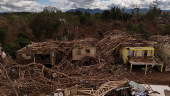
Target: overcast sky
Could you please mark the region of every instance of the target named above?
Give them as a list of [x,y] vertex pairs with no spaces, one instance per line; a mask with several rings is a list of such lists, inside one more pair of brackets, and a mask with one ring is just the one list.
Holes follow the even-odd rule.
[[[149,8],[149,4],[154,1],[152,0],[0,0],[0,12],[16,12],[17,11],[22,12],[22,11],[29,12],[39,12],[43,10],[45,8],[43,7],[52,6],[59,8],[62,11],[66,11],[70,9],[80,8],[84,8],[86,9],[88,8],[93,9],[97,8],[102,9],[110,9],[110,8],[115,6],[118,7],[125,7],[126,9],[131,8],[129,7],[133,4],[136,4],[140,6],[140,8]],[[170,0],[158,0],[159,7],[163,10],[169,10],[170,8]]]

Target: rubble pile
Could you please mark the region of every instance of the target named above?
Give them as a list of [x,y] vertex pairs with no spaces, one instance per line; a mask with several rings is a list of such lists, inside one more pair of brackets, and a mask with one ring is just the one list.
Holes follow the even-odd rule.
[[[0,77],[1,85],[0,92],[4,94],[4,95],[11,96],[14,94],[18,96],[21,95],[25,95],[34,96],[37,94],[41,95],[44,94],[49,94],[53,92],[58,88],[67,88],[75,85],[82,88],[83,87],[93,87],[98,85],[98,86],[110,80],[120,80],[124,79],[124,74],[126,74],[128,70],[122,67],[121,64],[122,64],[121,59],[117,54],[120,48],[124,46],[148,46],[147,42],[143,40],[131,38],[135,36],[134,35],[132,36],[122,32],[115,30],[117,31],[112,31],[105,35],[104,39],[103,39],[99,41],[95,39],[91,38],[86,38],[88,39],[70,41],[66,42],[67,41],[49,41],[40,43],[36,43],[32,42],[32,45],[29,45],[25,48],[29,47],[31,51],[32,50],[40,50],[46,53],[47,53],[52,50],[58,52],[58,53],[62,59],[60,64],[55,64],[52,68],[48,68],[46,67],[42,64],[37,63],[23,64],[12,64],[10,63],[6,66],[1,65],[1,66],[3,70],[1,78]],[[73,49],[77,46],[79,46],[79,48],[82,48],[90,45],[94,45],[96,48],[96,56],[94,57],[86,56],[82,58],[82,59],[74,63],[72,59],[69,55]],[[96,63],[86,66],[88,65],[83,65],[84,62],[90,59],[94,59]],[[114,38],[115,39],[110,39],[110,36],[114,34],[119,34],[119,36]]]
[[56,71],[58,70],[53,70],[46,67],[42,64],[31,63],[31,64],[22,65],[18,64],[11,64],[5,67],[2,64],[1,69],[4,69],[4,74],[2,74],[1,79],[1,84],[0,88],[2,93],[6,96],[13,96],[14,93],[17,96],[24,95],[35,96],[35,94],[49,94],[49,92],[53,92],[55,87],[56,88],[59,87],[68,86],[70,85],[69,81],[72,79],[71,77],[63,73]]
[[[20,64],[9,64],[9,65],[5,67],[2,65],[1,64],[1,69],[5,70],[1,77],[1,82],[0,91],[6,96],[15,96],[25,95],[34,96],[38,94],[38,95],[49,94],[55,91],[56,89],[61,88],[63,89],[66,88],[73,86],[78,86],[79,88],[90,87],[94,87],[94,89],[96,85],[101,85],[101,84],[111,80],[121,80],[124,78],[120,76],[120,78],[116,78],[118,74],[123,73],[123,71],[116,71],[120,73],[116,73],[116,72],[113,74],[107,74],[97,70],[95,69],[99,66],[98,65],[92,66],[83,66],[78,68],[82,71],[76,70],[75,66],[71,67],[68,71],[64,72],[59,72],[61,71],[54,69],[56,68],[48,68],[43,65],[44,64],[31,63],[29,64],[22,65]],[[69,71],[70,73],[67,72]]]
[[167,35],[164,36],[160,35],[154,35],[149,38],[150,41],[154,41],[160,43],[169,43],[170,39],[170,37]]

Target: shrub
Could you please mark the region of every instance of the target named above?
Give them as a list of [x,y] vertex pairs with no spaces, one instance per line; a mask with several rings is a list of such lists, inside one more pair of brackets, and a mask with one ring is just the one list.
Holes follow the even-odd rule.
[[157,29],[157,33],[154,34],[157,34],[166,35],[166,34],[163,27],[165,26],[158,26]]
[[165,28],[165,34],[163,35],[170,35],[170,25],[166,25]]
[[128,24],[126,26],[127,31],[132,31],[133,29],[133,27],[131,23],[132,22],[128,22]]
[[104,37],[103,33],[101,31],[97,30],[99,37],[102,38]]
[[4,47],[4,51],[13,57],[14,60],[16,58],[15,51],[21,48],[21,47],[14,42],[10,42]]
[[4,48],[5,52],[12,56],[14,60],[15,58],[16,60],[16,56],[15,51],[16,51],[24,47],[30,43],[30,40],[26,38],[22,38],[25,36],[22,34],[23,35],[19,34],[18,33],[18,38],[14,41],[16,42],[9,42]]
[[79,19],[80,23],[85,24],[87,18],[85,18],[87,17],[83,14],[79,16]]
[[21,48],[24,47],[30,43],[30,40],[25,38],[20,37],[16,39],[15,42],[15,43],[21,47]]
[[2,43],[6,40],[3,39],[5,39],[6,31],[5,31],[0,28],[0,43]]
[[18,39],[20,37],[28,39],[30,38],[23,33],[21,31],[18,35]]
[[68,28],[64,28],[63,32],[63,36],[67,36],[68,34]]

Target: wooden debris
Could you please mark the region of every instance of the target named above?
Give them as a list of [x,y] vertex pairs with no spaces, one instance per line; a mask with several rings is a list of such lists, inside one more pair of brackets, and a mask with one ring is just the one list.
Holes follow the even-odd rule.
[[127,83],[127,81],[109,81],[105,83],[100,86],[98,90],[93,90],[93,88],[89,89],[86,89],[86,88],[82,90],[79,90],[79,92],[80,92],[94,96],[99,96],[104,95],[111,91],[112,90],[116,89],[123,86],[123,85]]
[[105,63],[98,67],[97,69],[99,70],[100,69],[108,63],[106,61]]
[[[13,94],[25,95],[25,93],[30,96],[35,96],[35,93],[38,93],[40,95],[45,94],[49,94],[49,92],[53,92],[54,90],[55,89],[66,88],[77,85],[82,87],[91,86],[101,85],[98,90],[80,90],[81,92],[96,96],[107,94],[110,91],[126,83],[126,81],[108,81],[111,80],[119,80],[123,78],[122,74],[124,73],[121,71],[114,71],[114,75],[109,72],[114,66],[117,66],[117,62],[116,64],[115,61],[119,61],[116,57],[120,47],[125,46],[146,46],[148,43],[143,40],[135,39],[125,33],[118,31],[111,31],[108,36],[107,34],[106,34],[105,38],[97,42],[97,40],[92,38],[90,38],[79,40],[70,41],[66,42],[62,41],[61,42],[57,41],[48,41],[40,43],[38,43],[32,42],[32,44],[20,50],[28,49],[31,50],[40,50],[45,53],[52,51],[56,52],[59,59],[59,63],[54,64],[52,68],[48,68],[46,67],[42,64],[38,63],[20,64],[14,63],[10,64],[10,62],[5,68],[9,73],[9,79],[11,80],[11,84],[8,79],[8,78],[1,78],[1,80],[0,85],[1,83],[0,93],[6,95],[10,93]],[[96,57],[85,56],[85,57],[78,61],[73,61],[71,57],[69,56],[71,52],[75,46],[79,46],[79,48],[81,48],[94,44],[97,50],[96,51]],[[110,40],[110,36],[116,34],[121,34],[121,37],[117,38],[114,40]],[[95,63],[90,63],[95,59]],[[88,65],[84,62],[87,61]],[[104,83],[103,85],[100,84]],[[120,77],[117,76],[120,75]]]

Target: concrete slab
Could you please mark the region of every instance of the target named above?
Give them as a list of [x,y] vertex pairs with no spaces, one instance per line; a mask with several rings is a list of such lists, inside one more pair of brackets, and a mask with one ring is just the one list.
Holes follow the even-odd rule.
[[[170,90],[170,87],[167,85],[150,85],[150,87],[154,90],[152,91],[157,91],[161,94],[152,93],[152,96],[166,96],[164,92],[164,90]],[[140,84],[146,88],[147,87],[149,87],[148,84]]]

